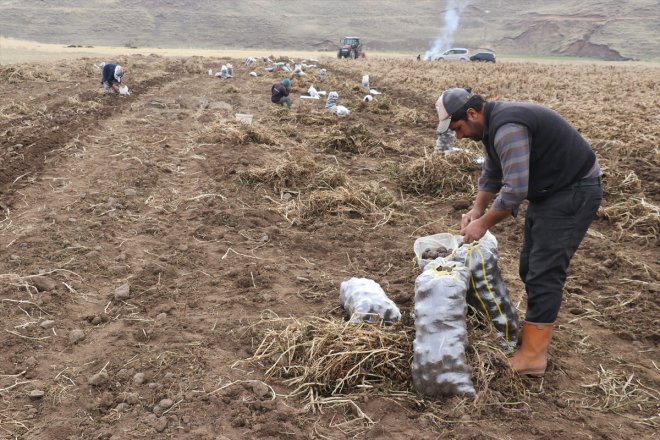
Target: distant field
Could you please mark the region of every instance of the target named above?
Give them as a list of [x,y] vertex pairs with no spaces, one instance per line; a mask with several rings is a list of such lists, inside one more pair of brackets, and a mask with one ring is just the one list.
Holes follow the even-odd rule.
[[[214,50],[194,48],[135,48],[102,46],[69,48],[61,44],[51,44],[5,38],[0,38],[0,64],[12,64],[24,62],[34,62],[53,61],[61,59],[77,59],[87,57],[107,57],[124,56],[140,54],[157,54],[163,56],[179,57],[194,56],[243,58],[249,56],[268,56],[274,51],[264,51],[256,49],[218,49]],[[293,57],[317,58],[330,56],[334,57],[334,52],[308,51],[292,51],[280,50],[276,52]],[[387,54],[387,56],[398,56],[393,54]],[[377,53],[371,53],[374,57]]]
[[[51,44],[0,37],[0,65],[16,64],[26,62],[45,62],[69,59],[128,56],[141,54],[145,55],[154,54],[170,57],[187,57],[192,56],[213,57],[242,58],[254,56],[284,55],[295,58],[311,58],[320,59],[328,57],[335,58],[335,51],[317,51],[250,49],[216,49],[192,48],[135,48],[103,46],[85,47],[67,47],[63,44]],[[498,60],[510,62],[569,63],[589,63],[615,65],[633,65],[658,64],[660,61],[652,62],[631,62],[601,61],[588,58],[553,56],[527,56],[498,54]],[[413,53],[367,51],[367,57],[372,58],[412,58],[417,56]]]

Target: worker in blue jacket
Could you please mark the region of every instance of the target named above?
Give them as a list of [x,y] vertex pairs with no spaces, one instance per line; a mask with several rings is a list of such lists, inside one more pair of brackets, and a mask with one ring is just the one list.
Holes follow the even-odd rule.
[[102,71],[102,75],[101,82],[103,86],[104,90],[104,95],[107,95],[111,93],[119,93],[119,86],[121,83],[122,78],[124,74],[124,69],[120,65],[116,64],[108,63],[109,64],[103,63],[101,66]]

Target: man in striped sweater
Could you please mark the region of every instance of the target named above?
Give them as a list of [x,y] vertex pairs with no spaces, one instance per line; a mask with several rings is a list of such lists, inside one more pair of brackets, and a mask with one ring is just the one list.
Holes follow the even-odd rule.
[[520,374],[543,376],[547,365],[547,351],[562,299],[562,293],[570,261],[596,215],[602,199],[601,177],[602,173],[595,154],[588,143],[575,128],[553,110],[533,103],[511,102],[486,102],[484,98],[472,93],[471,89],[453,88],[445,91],[435,103],[440,121],[437,131],[454,130],[458,139],[469,138],[483,143],[485,158],[474,205],[461,219],[461,233],[467,243],[480,239],[489,228],[510,217],[517,215],[520,204],[526,199],[529,203],[526,213],[523,244],[520,256],[519,273],[527,292],[527,310],[521,336],[521,347],[509,360],[511,367]]

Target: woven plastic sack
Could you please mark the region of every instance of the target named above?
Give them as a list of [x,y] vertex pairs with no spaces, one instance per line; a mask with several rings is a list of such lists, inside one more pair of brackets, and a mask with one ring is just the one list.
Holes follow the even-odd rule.
[[501,273],[498,263],[497,241],[493,233],[487,232],[481,239],[470,244],[461,244],[447,259],[461,263],[469,268],[469,284],[467,292],[467,300],[468,304],[487,319],[491,321],[495,328],[500,343],[506,351],[514,351],[517,345],[518,337],[520,331],[517,311],[512,302]]
[[331,91],[328,96],[325,106],[326,109],[333,109],[331,108],[337,105],[337,101],[339,97],[338,93],[334,91]]
[[439,258],[426,265],[423,272],[417,278],[415,284],[415,334],[412,370],[413,385],[416,391],[425,396],[432,398],[454,395],[474,396],[475,392],[471,377],[472,370],[467,361],[465,351],[468,341],[466,323],[466,315],[467,305],[465,296],[469,277],[469,270],[460,263]]
[[362,80],[362,86],[366,88],[368,91],[369,87],[369,75],[363,75]]
[[[441,233],[428,236],[420,237],[414,242],[413,249],[420,268],[424,269],[427,264],[437,258],[438,256],[445,257],[458,248],[459,242],[454,234],[447,233]],[[462,237],[459,236],[461,240],[462,243]]]
[[381,286],[373,280],[365,278],[354,278],[341,282],[340,289],[340,303],[350,317],[351,322],[355,323],[364,322],[377,322],[381,320],[388,323],[399,321],[401,317],[400,311],[394,302],[388,298]]

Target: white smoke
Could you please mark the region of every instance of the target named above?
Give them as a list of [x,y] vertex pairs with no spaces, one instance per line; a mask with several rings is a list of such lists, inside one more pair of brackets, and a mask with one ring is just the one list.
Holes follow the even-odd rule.
[[443,30],[433,43],[432,47],[425,53],[424,58],[426,60],[431,60],[446,50],[450,48],[453,42],[453,36],[459,24],[460,16],[466,5],[464,1],[448,0],[447,8],[443,16]]

